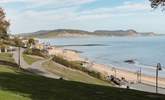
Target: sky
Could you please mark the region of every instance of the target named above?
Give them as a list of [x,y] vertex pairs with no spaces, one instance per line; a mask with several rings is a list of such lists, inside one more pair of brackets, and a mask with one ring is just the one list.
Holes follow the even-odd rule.
[[149,0],[0,0],[0,7],[2,7],[5,11],[7,15],[7,19],[11,21],[10,32],[13,34],[33,32],[40,30],[66,29],[78,29],[90,31],[99,30],[121,30],[134,29],[140,32],[150,32],[161,33],[159,34],[165,33],[165,27],[164,29],[165,24],[164,20],[165,16],[165,12],[163,12],[159,9],[153,10],[150,6]]

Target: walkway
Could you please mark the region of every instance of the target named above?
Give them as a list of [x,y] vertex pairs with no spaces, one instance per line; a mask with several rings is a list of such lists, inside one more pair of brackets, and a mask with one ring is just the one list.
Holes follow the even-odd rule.
[[[138,84],[134,84],[130,85],[130,88],[136,90],[149,92],[154,93],[156,92],[156,87],[151,85],[144,84],[140,83],[142,84],[139,83]],[[163,94],[165,94],[165,88],[158,88],[158,93]]]
[[[22,68],[26,70],[30,71],[36,74],[51,78],[59,79],[60,77],[46,70],[42,67],[42,63],[43,63],[49,60],[49,59],[40,60],[36,62],[31,65],[28,65],[24,59],[23,57],[23,53],[24,49],[21,49],[21,58],[20,56],[21,68]],[[18,51],[18,47],[15,52],[13,54],[14,60],[15,58],[16,63],[18,63],[18,58],[19,56]]]

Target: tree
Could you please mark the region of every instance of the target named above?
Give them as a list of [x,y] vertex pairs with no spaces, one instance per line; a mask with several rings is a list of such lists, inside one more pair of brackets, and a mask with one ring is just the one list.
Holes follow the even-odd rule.
[[35,46],[35,40],[32,38],[31,37],[28,41],[28,47],[31,48],[34,44]]
[[9,36],[7,34],[10,24],[9,21],[6,20],[6,14],[2,8],[0,6],[0,39],[4,39]]
[[148,0],[151,2],[151,6],[152,8],[156,8],[160,6],[163,7],[165,6],[165,0]]
[[15,37],[14,40],[15,46],[20,47],[22,46],[22,42],[19,38]]

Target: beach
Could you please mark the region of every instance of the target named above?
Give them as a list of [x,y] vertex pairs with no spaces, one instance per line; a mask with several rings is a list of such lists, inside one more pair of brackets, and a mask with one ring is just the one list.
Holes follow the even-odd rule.
[[[92,69],[93,69],[105,75],[109,75],[108,76],[112,75],[117,76],[115,77],[122,79],[120,78],[124,78],[128,81],[130,82],[128,83],[138,83],[140,80],[141,82],[142,83],[155,86],[156,78],[152,76],[142,74],[141,76],[141,80],[140,77],[138,77],[136,72],[133,72],[126,70],[115,68],[115,66],[108,66],[108,67],[105,65],[98,64],[94,64],[92,67]],[[159,81],[159,87],[165,88],[165,78],[159,78],[158,83]]]

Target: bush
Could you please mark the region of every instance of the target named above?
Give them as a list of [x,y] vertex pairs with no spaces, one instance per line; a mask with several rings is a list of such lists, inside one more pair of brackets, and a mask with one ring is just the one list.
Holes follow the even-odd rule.
[[46,51],[44,51],[37,49],[27,49],[23,52],[25,53],[23,54],[34,55],[46,58],[47,56],[47,55]]

